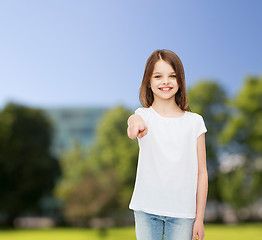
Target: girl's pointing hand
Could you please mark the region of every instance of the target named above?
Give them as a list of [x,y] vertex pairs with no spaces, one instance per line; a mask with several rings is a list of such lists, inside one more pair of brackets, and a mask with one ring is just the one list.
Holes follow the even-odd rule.
[[132,124],[127,128],[127,133],[129,138],[131,139],[135,139],[137,137],[140,139],[146,135],[148,131],[148,129],[144,122],[136,122]]

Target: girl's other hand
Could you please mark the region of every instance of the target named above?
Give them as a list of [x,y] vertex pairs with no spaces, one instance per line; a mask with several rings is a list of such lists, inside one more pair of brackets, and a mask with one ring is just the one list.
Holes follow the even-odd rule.
[[[204,225],[203,221],[197,220],[194,222],[193,231],[193,236],[192,240],[203,240],[205,235],[204,230]],[[198,239],[197,237],[198,235]]]

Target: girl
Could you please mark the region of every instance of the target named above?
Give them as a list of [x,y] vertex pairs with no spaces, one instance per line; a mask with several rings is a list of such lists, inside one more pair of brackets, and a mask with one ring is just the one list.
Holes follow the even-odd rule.
[[185,240],[198,239],[202,240],[204,236],[204,214],[206,202],[208,185],[208,178],[206,166],[205,134],[207,130],[202,116],[192,112],[187,104],[184,70],[181,60],[175,53],[169,50],[155,50],[147,60],[139,97],[142,107],[136,109],[134,114],[129,117],[127,132],[129,138],[134,139],[138,138],[139,154],[135,185],[129,208],[134,210],[136,236],[138,240],[161,240],[165,235],[165,240]]

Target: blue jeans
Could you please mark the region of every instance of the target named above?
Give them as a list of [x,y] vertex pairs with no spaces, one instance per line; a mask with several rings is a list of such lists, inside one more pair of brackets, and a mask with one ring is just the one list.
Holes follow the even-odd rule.
[[138,211],[134,210],[135,224],[135,228],[137,240],[163,240],[163,236],[165,240],[192,240],[193,234],[193,227],[195,218],[180,218],[164,216],[156,215],[147,213],[142,211]]

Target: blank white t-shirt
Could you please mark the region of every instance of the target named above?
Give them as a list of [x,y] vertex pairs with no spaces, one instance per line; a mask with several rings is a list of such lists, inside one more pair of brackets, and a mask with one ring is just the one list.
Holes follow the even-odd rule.
[[164,117],[154,110],[152,106],[148,108],[139,108],[135,110],[135,114],[139,114],[145,122],[148,128],[148,133],[141,139],[137,138],[139,146],[139,153],[135,185],[132,197],[129,205],[129,209],[138,210],[153,214],[173,217],[190,218],[195,218],[196,214],[196,198],[198,174],[197,149],[197,137],[207,131],[204,121],[202,116],[196,113],[185,111],[184,115],[180,117]]

